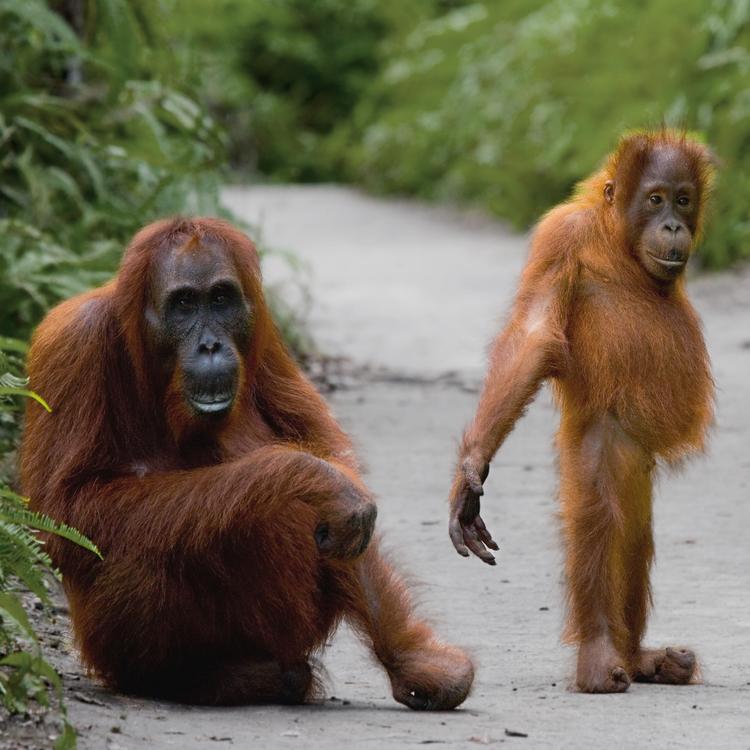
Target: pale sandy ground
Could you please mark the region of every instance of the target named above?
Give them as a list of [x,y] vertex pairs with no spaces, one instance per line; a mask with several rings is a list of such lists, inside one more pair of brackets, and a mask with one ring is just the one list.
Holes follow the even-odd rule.
[[[563,614],[552,439],[557,419],[546,391],[538,398],[496,459],[487,487],[484,515],[501,546],[495,569],[455,555],[446,534],[446,497],[458,437],[475,406],[487,344],[509,302],[525,254],[526,240],[489,220],[404,201],[374,199],[337,187],[259,187],[227,190],[226,202],[241,216],[262,226],[264,242],[296,252],[307,263],[314,300],[309,321],[321,350],[375,367],[377,374],[358,376],[330,398],[335,412],[352,435],[369,468],[369,480],[380,501],[380,530],[415,584],[421,607],[445,638],[464,645],[473,653],[479,666],[475,689],[463,708],[451,713],[414,713],[393,703],[384,676],[347,630],[340,632],[322,657],[329,675],[328,702],[306,708],[188,708],[118,697],[90,685],[66,657],[68,702],[84,748],[380,748],[433,744],[467,747],[500,743],[526,748],[750,748],[750,269],[694,279],[690,287],[704,322],[718,385],[718,422],[709,455],[659,484],[656,502],[657,563],[654,575],[656,610],[648,636],[654,644],[693,644],[704,660],[703,685],[677,688],[635,685],[623,696],[584,696],[569,691],[573,652],[559,643]],[[275,260],[265,268],[269,283],[283,279],[286,270]]]

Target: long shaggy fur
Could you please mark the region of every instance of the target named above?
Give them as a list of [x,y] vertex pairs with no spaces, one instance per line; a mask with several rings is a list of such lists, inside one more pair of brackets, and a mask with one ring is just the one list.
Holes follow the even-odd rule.
[[[649,571],[653,555],[651,496],[655,463],[677,464],[688,455],[702,450],[713,418],[713,383],[699,318],[687,298],[683,277],[668,285],[658,285],[640,265],[625,212],[654,148],[674,147],[697,188],[699,214],[695,236],[700,235],[702,218],[713,180],[713,157],[706,147],[682,133],[664,130],[626,135],[601,169],[580,185],[571,200],[552,209],[538,224],[509,322],[493,344],[488,374],[474,421],[464,435],[451,499],[456,506],[466,481],[461,468],[467,460],[477,467],[487,466],[544,379],[550,379],[562,414],[558,440],[561,476],[560,487],[570,608],[566,638],[579,644],[595,643],[592,652],[621,663],[633,674],[639,671],[640,647],[650,601]],[[582,689],[621,689],[617,685],[595,686],[579,679]],[[616,185],[613,204],[604,199],[609,181]],[[603,636],[607,643],[601,647],[594,642]]]
[[[77,641],[85,664],[114,689],[199,703],[300,702],[316,691],[310,661],[343,616],[352,616],[401,691],[396,699],[432,701],[434,707],[451,708],[466,698],[474,673],[469,659],[456,649],[452,664],[429,657],[447,651],[413,613],[402,582],[371,544],[365,556],[355,547],[343,559],[323,558],[313,537],[320,519],[343,520],[371,503],[351,443],[286,350],[264,304],[256,249],[240,231],[218,219],[174,219],[157,222],[138,233],[125,253],[119,273],[111,283],[67,301],[50,312],[33,337],[28,363],[31,384],[53,407],[51,416],[31,407],[27,412],[21,463],[23,491],[31,497],[31,507],[81,530],[101,548],[103,561],[57,537],[47,539],[48,550],[63,573]],[[252,339],[241,367],[240,390],[229,416],[217,424],[197,421],[183,405],[177,370],[165,381],[148,341],[155,265],[162,254],[182,251],[199,252],[204,244],[221,247],[235,270],[252,311]],[[415,676],[407,670],[417,659],[422,668]]]

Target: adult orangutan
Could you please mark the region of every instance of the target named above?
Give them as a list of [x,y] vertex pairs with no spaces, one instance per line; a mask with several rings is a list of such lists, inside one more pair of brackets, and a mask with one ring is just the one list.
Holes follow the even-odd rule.
[[632,680],[678,684],[690,682],[696,670],[695,654],[685,649],[646,649],[641,646],[650,602],[649,572],[653,556],[652,523],[652,483],[657,460],[672,464],[703,448],[713,412],[713,384],[699,320],[686,296],[683,270],[700,234],[704,208],[713,177],[712,157],[706,147],[674,131],[639,132],[623,138],[602,169],[582,183],[573,199],[551,210],[537,227],[510,320],[493,344],[489,370],[475,418],[463,437],[451,498],[450,535],[459,555],[472,553],[491,565],[497,548],[480,515],[480,498],[491,460],[544,379],[550,379],[562,414],[558,437],[569,606],[568,640],[578,644],[577,685],[584,692],[617,692],[626,690]]
[[377,508],[362,481],[351,445],[321,398],[287,353],[264,303],[257,252],[244,234],[219,219],[164,219],[140,231],[126,251],[118,276],[105,286],[65,302],[52,311],[34,334],[28,364],[31,385],[52,404],[52,415],[29,408],[22,448],[22,484],[34,508],[81,530],[102,549],[102,561],[55,537],[47,541],[49,553],[62,572],[75,632],[84,662],[115,690],[194,703],[302,702],[316,693],[310,659],[344,615],[359,630],[389,674],[395,699],[414,709],[451,709],[465,700],[473,680],[473,664],[461,650],[441,643],[413,613],[405,587],[371,540]]

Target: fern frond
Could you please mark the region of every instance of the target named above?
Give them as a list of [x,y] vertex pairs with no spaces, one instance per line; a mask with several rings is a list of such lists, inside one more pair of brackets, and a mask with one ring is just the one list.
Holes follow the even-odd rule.
[[31,528],[59,536],[77,544],[103,559],[101,554],[96,545],[80,532],[43,514],[32,511],[0,500],[0,521],[12,524],[22,524]]
[[13,524],[0,521],[0,586],[12,575],[19,580],[43,602],[47,602],[48,598],[43,571],[49,570],[59,579],[59,574],[54,568],[50,557],[44,550],[41,542],[22,527]]
[[15,375],[10,372],[5,372],[0,375],[0,388],[5,388],[24,389],[28,384],[28,378]]
[[10,560],[10,556],[4,556],[6,549],[2,540],[7,537],[13,545],[21,548],[24,556],[41,567],[49,570],[58,575],[50,557],[44,548],[43,541],[37,537],[35,533],[22,526],[0,520],[0,547],[3,551],[3,556],[0,560],[0,567],[7,567],[6,563]]

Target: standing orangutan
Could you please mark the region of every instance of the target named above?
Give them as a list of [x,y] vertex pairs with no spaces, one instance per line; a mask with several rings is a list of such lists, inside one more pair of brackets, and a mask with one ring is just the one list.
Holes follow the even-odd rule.
[[461,650],[440,642],[425,623],[415,617],[404,585],[371,541],[377,508],[362,481],[350,441],[335,422],[321,397],[291,359],[270,319],[262,294],[258,257],[250,240],[227,223],[214,219],[172,219],[149,225],[135,237],[113,282],[61,304],[49,314],[34,335],[28,363],[31,384],[54,407],[51,415],[29,408],[22,448],[22,482],[33,508],[83,531],[103,552],[102,562],[56,536],[46,546],[63,575],[75,632],[84,662],[115,690],[193,703],[302,702],[316,693],[310,660],[344,615],[359,630],[389,674],[395,699],[414,709],[451,709],[465,700],[473,680],[473,664]]
[[450,536],[458,553],[467,557],[471,551],[489,565],[496,563],[489,549],[498,550],[480,515],[480,497],[492,458],[544,380],[551,379],[562,417],[558,436],[569,605],[568,639],[578,645],[576,685],[583,692],[621,692],[634,680],[676,684],[689,683],[696,670],[695,655],[684,649],[646,649],[641,646],[650,602],[649,572],[653,556],[652,521],[652,484],[657,459],[674,465],[688,454],[702,450],[713,415],[713,384],[699,320],[686,296],[683,272],[701,231],[701,222],[713,175],[711,155],[703,145],[673,131],[641,132],[624,137],[603,168],[584,182],[571,200],[551,210],[538,225],[509,322],[493,344],[489,371],[474,421],[464,434],[451,493]]

